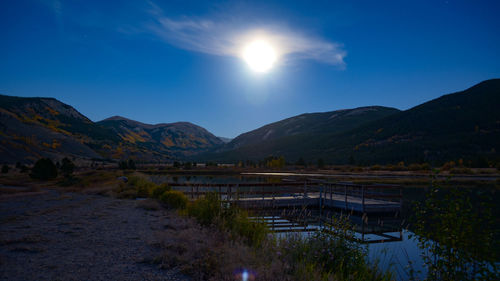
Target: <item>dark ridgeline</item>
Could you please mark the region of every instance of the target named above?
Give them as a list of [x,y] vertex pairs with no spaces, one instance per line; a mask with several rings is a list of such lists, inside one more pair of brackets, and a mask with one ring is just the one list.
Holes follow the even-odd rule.
[[240,135],[216,153],[201,155],[200,159],[216,161],[258,160],[273,155],[283,155],[288,162],[295,162],[301,158],[313,162],[322,159],[328,163],[339,164],[375,164],[396,163],[402,161],[407,163],[426,162],[437,164],[462,158],[465,164],[476,166],[486,166],[489,162],[499,162],[500,156],[500,79],[492,79],[480,83],[464,91],[446,95],[404,111],[381,107],[366,107],[349,110],[301,115],[270,124],[256,130]]

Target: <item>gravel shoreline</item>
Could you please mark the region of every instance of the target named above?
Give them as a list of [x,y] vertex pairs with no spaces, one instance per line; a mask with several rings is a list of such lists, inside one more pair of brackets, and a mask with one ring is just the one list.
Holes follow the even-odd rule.
[[35,196],[24,196],[0,199],[0,280],[191,280],[174,268],[166,269],[148,261],[162,254],[162,250],[155,239],[155,232],[169,227],[170,213],[166,210],[147,210],[137,207],[138,200],[122,200],[104,196],[75,193],[61,193],[52,189],[46,193]]

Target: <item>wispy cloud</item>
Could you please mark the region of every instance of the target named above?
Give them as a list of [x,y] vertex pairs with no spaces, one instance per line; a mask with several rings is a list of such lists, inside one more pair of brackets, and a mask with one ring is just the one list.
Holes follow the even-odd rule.
[[202,18],[184,17],[175,19],[165,16],[162,10],[151,1],[151,8],[150,13],[155,22],[147,26],[149,30],[170,44],[183,49],[215,55],[239,57],[244,45],[257,38],[264,38],[276,47],[277,51],[284,61],[295,59],[308,59],[341,67],[345,66],[344,58],[346,54],[341,44],[315,37],[277,25],[261,25],[250,27],[235,20],[210,20]]

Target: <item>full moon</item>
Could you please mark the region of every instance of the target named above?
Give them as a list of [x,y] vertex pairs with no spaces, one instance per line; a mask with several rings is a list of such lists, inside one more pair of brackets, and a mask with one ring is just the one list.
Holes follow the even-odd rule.
[[269,71],[273,66],[277,59],[277,55],[273,47],[267,42],[263,40],[256,40],[247,45],[244,49],[243,54],[243,58],[249,66],[253,71],[263,73]]

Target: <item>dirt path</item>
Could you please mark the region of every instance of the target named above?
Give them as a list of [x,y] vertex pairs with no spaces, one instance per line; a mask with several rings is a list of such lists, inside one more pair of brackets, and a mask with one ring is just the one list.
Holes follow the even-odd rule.
[[162,250],[154,239],[156,231],[160,231],[168,226],[169,214],[164,210],[147,210],[137,207],[138,201],[117,199],[96,195],[88,195],[73,193],[60,193],[56,191],[50,191],[44,194],[0,199],[0,280],[190,280],[175,269],[162,269],[156,264],[147,261],[153,260],[160,255]]

